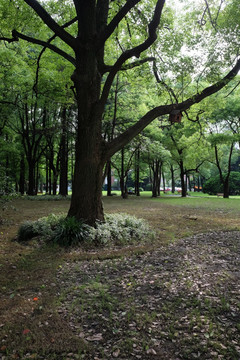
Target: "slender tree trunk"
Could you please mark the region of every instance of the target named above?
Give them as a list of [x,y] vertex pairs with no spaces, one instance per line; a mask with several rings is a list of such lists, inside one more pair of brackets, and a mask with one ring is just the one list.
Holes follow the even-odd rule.
[[161,176],[162,172],[162,164],[160,164],[160,161],[157,161],[158,165],[157,181],[157,195],[160,196],[161,194],[161,186],[162,174]]
[[223,190],[224,194],[223,197],[225,198],[229,198],[229,179],[231,171],[231,162],[234,145],[234,143],[232,143],[230,149],[228,160],[228,170],[225,179],[222,171],[221,168],[218,153],[218,149],[216,144],[215,147],[215,152],[216,164],[219,172],[220,178],[220,180],[223,186]]
[[46,177],[45,182],[46,180],[46,186],[45,191],[47,195],[49,191],[49,172],[48,163],[48,159],[46,156]]
[[152,166],[153,177],[152,184],[152,197],[157,197],[159,194],[159,190],[160,186],[159,181],[159,162],[158,160],[154,160]]
[[181,159],[180,162],[180,177],[181,183],[182,193],[182,197],[186,197],[187,194],[185,181],[185,177],[183,161]]
[[52,177],[50,165],[48,170],[49,170],[48,180],[49,178],[49,192],[48,192],[50,196],[52,193]]
[[111,169],[111,161],[110,159],[107,163],[107,196],[111,196],[112,195],[111,192],[111,182],[112,178]]
[[39,182],[39,166],[38,162],[36,167],[35,182],[35,194],[36,196],[38,192]]
[[68,159],[67,138],[67,126],[66,107],[64,107],[62,113],[62,131],[60,149],[60,179],[59,190],[59,194],[63,196],[66,196],[68,192],[67,180],[68,170]]
[[126,199],[128,196],[126,188],[125,176],[124,161],[124,148],[122,148],[121,151],[121,168],[120,183],[121,195],[123,199]]
[[34,172],[35,165],[30,159],[28,162],[28,192],[27,190],[28,195],[32,196],[35,195],[35,188],[34,184],[35,186],[34,176],[35,170]]
[[53,174],[53,195],[56,195],[57,193],[57,183],[58,175],[57,174]]
[[135,192],[136,196],[140,196],[140,188],[139,184],[140,174],[140,169],[139,165],[140,159],[140,150],[139,147],[135,155]]
[[164,171],[162,166],[162,173],[161,171],[163,183],[163,187],[164,193],[166,189],[165,180]]
[[172,164],[170,168],[171,174],[171,179],[172,189],[172,193],[176,192],[175,191],[175,183],[174,170]]
[[[6,154],[5,169],[5,176],[6,180],[5,185],[5,192],[7,195],[10,191],[9,176],[9,155],[7,150]],[[6,142],[8,142],[8,134],[6,134]]]
[[22,196],[23,194],[24,196],[25,188],[25,166],[24,155],[25,154],[21,153],[20,170],[19,188],[19,190]]

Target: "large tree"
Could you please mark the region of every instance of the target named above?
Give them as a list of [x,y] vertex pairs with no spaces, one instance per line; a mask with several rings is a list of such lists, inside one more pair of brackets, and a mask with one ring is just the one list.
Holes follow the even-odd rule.
[[[103,221],[104,217],[101,198],[102,194],[102,173],[105,162],[116,152],[124,146],[139,133],[152,121],[159,116],[170,113],[174,110],[184,110],[208,96],[218,91],[236,75],[240,67],[240,59],[228,74],[214,84],[180,103],[160,105],[150,110],[139,119],[136,123],[110,142],[106,143],[102,137],[102,121],[104,110],[114,79],[119,71],[132,68],[153,59],[149,57],[141,57],[144,53],[157,40],[157,31],[161,18],[165,0],[154,0],[150,1],[142,0],[113,1],[107,0],[73,0],[75,13],[73,18],[64,24],[58,23],[59,17],[55,12],[54,3],[48,2],[41,3],[35,0],[23,0],[20,4],[24,2],[31,8],[52,32],[52,37],[48,40],[32,37],[32,33],[24,34],[15,29],[12,33],[12,38],[2,36],[1,40],[12,42],[21,39],[50,49],[64,58],[72,64],[74,68],[72,79],[78,110],[78,123],[76,145],[76,157],[72,199],[68,216],[74,216],[79,219],[83,219],[93,226],[97,218]],[[146,37],[142,41],[142,36],[138,36],[130,48],[127,34],[131,35],[127,25],[125,30],[121,25],[126,22],[127,16],[133,14],[140,19],[144,18],[144,22],[148,21]],[[123,32],[126,40],[126,45],[121,45],[121,52],[113,65],[105,64],[106,53],[110,39],[118,29]],[[136,19],[135,24],[138,29],[140,20]],[[59,38],[59,42],[52,42],[55,38]],[[146,14],[142,16],[145,8]],[[65,5],[69,8],[69,3]]]

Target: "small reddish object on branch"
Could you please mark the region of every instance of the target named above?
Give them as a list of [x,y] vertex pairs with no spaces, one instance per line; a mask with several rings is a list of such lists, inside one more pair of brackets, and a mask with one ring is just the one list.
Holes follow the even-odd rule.
[[179,110],[173,110],[169,115],[169,121],[172,123],[180,123],[181,121],[182,116],[182,112]]

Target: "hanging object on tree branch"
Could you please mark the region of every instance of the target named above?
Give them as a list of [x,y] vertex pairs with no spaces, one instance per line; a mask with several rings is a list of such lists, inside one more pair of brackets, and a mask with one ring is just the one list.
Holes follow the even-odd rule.
[[172,123],[180,123],[181,121],[182,116],[182,112],[179,110],[173,110],[169,115],[169,121]]

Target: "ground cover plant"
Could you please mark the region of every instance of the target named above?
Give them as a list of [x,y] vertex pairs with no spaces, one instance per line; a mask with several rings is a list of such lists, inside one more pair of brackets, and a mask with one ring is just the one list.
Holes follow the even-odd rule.
[[136,241],[140,242],[149,240],[154,238],[155,234],[150,228],[146,221],[127,214],[120,213],[116,214],[107,214],[105,217],[105,222],[97,222],[95,229],[82,221],[78,221],[75,217],[66,217],[65,215],[61,215],[50,214],[49,216],[41,218],[35,221],[27,221],[22,224],[21,225],[18,231],[17,240],[21,242],[24,241],[28,241],[34,238],[38,237],[41,242],[48,243],[53,243],[58,245],[67,247],[72,246],[88,245],[97,246],[128,244]]
[[25,359],[108,359],[148,359],[152,358],[165,359],[239,359],[239,291],[237,279],[239,264],[240,203],[238,199],[165,197],[153,199],[142,196],[138,198],[134,196],[127,200],[116,197],[104,198],[104,208],[107,213],[128,213],[145,219],[157,233],[155,240],[145,243],[106,247],[67,250],[55,245],[39,246],[38,242],[19,243],[15,241],[19,225],[26,220],[33,221],[53,213],[58,214],[67,212],[68,202],[64,200],[55,202],[14,199],[1,215],[2,219],[0,234],[0,287],[1,291],[0,312],[0,349],[2,359],[20,358]]

